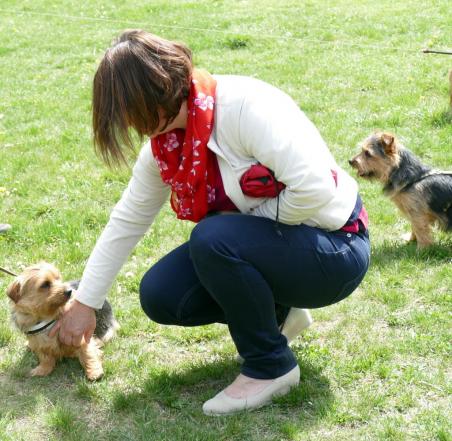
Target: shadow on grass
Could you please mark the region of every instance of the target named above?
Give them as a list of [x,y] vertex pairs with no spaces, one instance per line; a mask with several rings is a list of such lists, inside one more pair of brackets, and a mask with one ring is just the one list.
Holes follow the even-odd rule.
[[421,264],[432,263],[444,264],[452,262],[452,241],[443,241],[421,250],[417,250],[416,243],[405,243],[395,244],[386,242],[381,246],[372,246],[371,265],[380,268],[393,265],[394,261],[404,260],[416,262]]
[[37,363],[34,355],[25,350],[21,360],[0,376],[0,393],[8,402],[7,412],[0,412],[0,418],[12,420],[35,418],[40,414],[44,416],[40,430],[56,436],[48,438],[69,441],[140,439],[153,440],[194,440],[217,441],[220,430],[224,439],[250,440],[269,439],[260,437],[260,432],[281,438],[290,424],[291,430],[304,430],[317,423],[334,409],[334,401],[329,381],[322,373],[322,368],[299,356],[301,383],[286,396],[275,399],[272,405],[256,411],[222,418],[207,417],[202,414],[202,403],[213,396],[231,382],[239,372],[239,365],[232,358],[182,366],[150,366],[144,380],[125,378],[119,384],[111,373],[98,383],[90,383],[85,380],[83,371],[76,360],[63,360],[49,377],[28,379],[27,372]]
[[[152,402],[157,403],[161,411],[167,411],[184,419],[190,416],[197,419],[201,424],[215,425],[219,418],[205,417],[202,413],[202,404],[230,384],[239,372],[239,366],[235,360],[224,360],[205,364],[188,366],[182,371],[175,371],[171,372],[166,369],[155,373],[145,381],[140,392],[116,392],[112,403],[114,411],[128,415],[134,414],[147,403]],[[246,422],[242,430],[255,430],[255,425],[249,422],[253,420],[261,426],[262,431],[266,425],[270,431],[273,423],[269,421],[268,416],[278,414],[282,417],[290,414],[301,427],[306,428],[324,418],[332,409],[334,405],[334,399],[328,378],[321,374],[321,368],[306,360],[299,359],[301,374],[300,386],[292,389],[288,395],[273,400],[273,405],[250,413],[243,413],[219,419],[223,421],[233,419]]]

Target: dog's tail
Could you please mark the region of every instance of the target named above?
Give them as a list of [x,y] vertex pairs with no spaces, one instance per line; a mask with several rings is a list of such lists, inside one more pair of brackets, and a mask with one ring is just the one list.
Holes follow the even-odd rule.
[[104,344],[111,340],[115,336],[116,332],[120,327],[114,316],[112,308],[109,302],[105,301],[103,306],[100,310],[96,311],[96,328],[94,332],[95,337],[99,340]]

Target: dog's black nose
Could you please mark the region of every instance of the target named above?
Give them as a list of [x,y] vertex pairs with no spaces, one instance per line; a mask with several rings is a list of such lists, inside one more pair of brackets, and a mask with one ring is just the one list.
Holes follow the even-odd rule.
[[72,294],[73,289],[72,291],[72,289],[69,289],[65,291],[64,294],[67,298],[70,298]]
[[353,166],[354,162],[354,161],[355,160],[351,159],[349,160],[348,161],[349,165]]

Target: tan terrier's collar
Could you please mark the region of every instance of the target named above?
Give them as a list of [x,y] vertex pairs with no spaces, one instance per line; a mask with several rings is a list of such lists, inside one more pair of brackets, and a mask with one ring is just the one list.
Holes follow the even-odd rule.
[[53,320],[43,321],[39,322],[31,327],[26,331],[23,332],[27,335],[35,335],[51,329],[55,324],[57,320],[55,319],[51,319]]

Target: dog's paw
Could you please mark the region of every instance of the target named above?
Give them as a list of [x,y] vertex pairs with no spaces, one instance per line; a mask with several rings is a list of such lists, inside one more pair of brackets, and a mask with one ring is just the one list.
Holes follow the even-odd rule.
[[104,373],[102,368],[98,368],[96,369],[92,369],[86,370],[86,375],[89,381],[95,381],[101,379]]
[[34,377],[38,376],[41,377],[49,375],[52,372],[53,368],[51,368],[43,366],[40,365],[30,371],[29,374],[30,377]]

